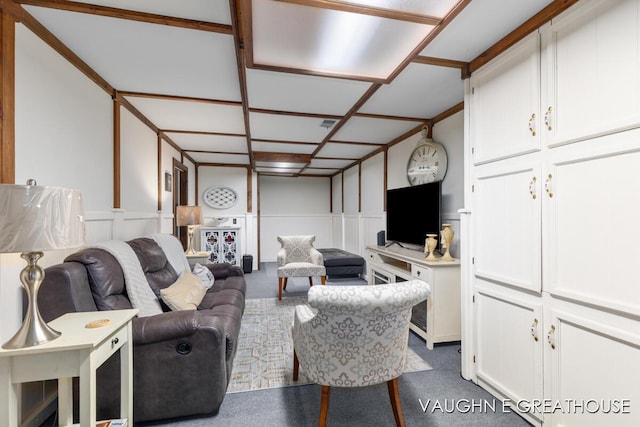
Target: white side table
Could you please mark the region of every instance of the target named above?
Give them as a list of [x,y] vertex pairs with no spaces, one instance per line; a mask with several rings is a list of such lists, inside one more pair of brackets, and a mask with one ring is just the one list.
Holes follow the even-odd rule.
[[[112,355],[120,349],[121,365],[121,418],[126,418],[131,425],[133,421],[133,379],[132,334],[131,319],[138,313],[138,309],[69,313],[49,322],[50,326],[62,333],[60,337],[50,342],[37,346],[12,350],[0,349],[0,426],[19,427],[19,383],[53,379],[58,379],[59,425],[72,425],[73,412],[72,377],[79,377],[80,393],[80,427],[94,427],[96,423],[96,369]],[[103,319],[107,319],[106,325],[94,328],[86,327],[89,323]]]

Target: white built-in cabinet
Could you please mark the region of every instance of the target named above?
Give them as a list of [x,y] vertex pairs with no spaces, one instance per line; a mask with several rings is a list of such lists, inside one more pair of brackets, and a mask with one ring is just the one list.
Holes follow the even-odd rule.
[[[513,402],[512,408],[534,424],[565,426],[640,425],[640,393],[633,383],[640,373],[640,253],[640,223],[633,213],[640,211],[640,0],[595,1],[583,0],[471,75],[468,98],[469,175],[471,184],[470,259],[464,260],[470,268],[474,313],[474,380],[498,396]],[[563,405],[563,410],[531,409],[524,403],[536,400]],[[630,414],[605,413],[619,402],[630,402]]]
[[240,265],[240,228],[226,227],[209,227],[203,226],[199,228],[200,236],[200,250],[208,253],[208,263],[229,263],[235,265]]

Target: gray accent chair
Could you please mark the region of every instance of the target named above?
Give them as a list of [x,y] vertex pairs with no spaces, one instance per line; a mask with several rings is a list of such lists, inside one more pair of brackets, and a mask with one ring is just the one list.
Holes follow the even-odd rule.
[[[308,305],[299,305],[295,308],[292,332],[294,351],[293,380],[297,380],[300,368],[312,382],[322,385],[319,426],[324,427],[327,421],[330,387],[364,387],[386,382],[397,427],[405,425],[400,399],[397,379],[404,371],[408,345],[409,325],[413,306],[427,299],[431,290],[426,282],[418,280],[372,286],[341,286],[315,287],[309,290]],[[386,423],[381,419],[380,424]]]
[[323,286],[326,282],[326,269],[324,265],[322,254],[312,246],[316,237],[313,235],[301,235],[299,236],[278,236],[277,239],[281,245],[281,247],[277,254],[277,270],[279,290],[278,295],[279,300],[282,300],[282,291],[286,289],[288,277],[308,277],[310,286],[313,286],[312,277],[320,277]]

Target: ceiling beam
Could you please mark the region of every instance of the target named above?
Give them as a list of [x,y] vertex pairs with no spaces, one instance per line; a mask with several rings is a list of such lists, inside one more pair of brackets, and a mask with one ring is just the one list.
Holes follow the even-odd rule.
[[3,10],[0,10],[0,129],[0,183],[5,184],[15,184],[15,22],[14,17]]
[[240,4],[235,0],[229,0],[229,5],[231,13],[235,53],[240,93],[242,102],[243,118],[245,127],[247,150],[249,158],[249,163],[252,169],[255,168],[255,163],[252,146],[251,134],[249,105],[246,70],[246,59],[243,39],[243,35],[240,31],[244,24],[242,21],[243,17],[243,11]]
[[381,18],[398,20],[402,21],[435,26],[441,22],[441,18],[413,13],[370,6],[358,5],[342,1],[330,0],[278,0],[280,2],[325,9],[373,16]]
[[270,152],[261,152],[257,151],[252,154],[254,154],[254,158],[256,162],[272,162],[295,163],[303,163],[305,164],[311,162],[311,154],[284,153]]
[[422,64],[453,68],[462,69],[466,68],[469,64],[467,62],[434,57],[422,56],[419,55],[414,58],[412,62]]
[[203,21],[174,17],[122,9],[63,0],[15,0],[17,3],[35,6],[81,13],[97,15],[101,16],[169,26],[213,32],[232,35],[232,27],[228,25]]

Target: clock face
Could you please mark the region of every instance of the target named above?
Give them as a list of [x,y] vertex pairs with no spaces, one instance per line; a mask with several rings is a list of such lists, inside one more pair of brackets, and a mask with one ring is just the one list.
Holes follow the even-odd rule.
[[425,143],[417,146],[412,153],[407,164],[407,177],[411,185],[418,185],[442,180],[446,174],[447,166],[447,155],[443,145],[436,143]]

